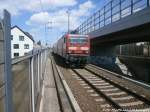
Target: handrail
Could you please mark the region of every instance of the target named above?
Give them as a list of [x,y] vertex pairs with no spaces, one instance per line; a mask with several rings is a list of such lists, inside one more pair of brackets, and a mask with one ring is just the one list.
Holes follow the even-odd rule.
[[148,7],[150,7],[150,1],[148,0],[112,0],[112,1],[108,3],[102,8],[93,14],[76,29],[76,32],[77,30],[79,34],[87,34],[93,31],[103,28],[103,27],[108,25],[121,19],[122,18],[126,17],[142,10]]
[[31,51],[31,53],[26,56],[19,57],[14,59],[12,59],[12,65],[16,64],[23,61],[27,59],[29,59],[34,56],[40,53],[41,51],[42,53],[44,49],[42,49],[35,51]]
[[[35,112],[35,110],[38,110],[38,104],[40,100],[39,100],[41,96],[41,91],[43,84],[43,78],[45,71],[45,67],[47,58],[49,51],[50,50],[46,48],[44,49],[33,49],[28,55],[21,57],[15,58],[17,59],[12,59],[12,68],[11,72],[13,73],[13,88],[14,88],[13,92],[14,94],[13,96],[14,98],[17,93],[18,95],[18,91],[24,91],[24,88],[21,87],[27,86],[25,90],[28,91],[20,94],[25,96],[27,96],[29,100],[27,101],[30,105],[30,106],[25,104],[23,107],[16,107],[14,108],[15,112],[20,112],[19,108],[20,109],[27,108],[31,110],[31,112]],[[11,105],[15,105],[19,103],[23,104],[21,101],[25,99],[20,99],[20,96],[18,100],[14,99],[14,103]],[[14,81],[17,80],[17,82]],[[23,81],[23,83],[20,82]],[[21,75],[22,77],[19,76]]]
[[23,61],[32,57],[34,56],[31,54],[30,55],[17,58],[13,59],[12,60],[12,65],[19,63]]

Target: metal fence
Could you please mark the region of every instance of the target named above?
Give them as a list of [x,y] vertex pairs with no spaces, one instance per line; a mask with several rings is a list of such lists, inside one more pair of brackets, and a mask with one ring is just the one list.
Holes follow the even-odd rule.
[[4,10],[4,16],[5,17],[0,20],[0,112],[35,112],[38,107],[38,101],[41,95],[41,91],[43,82],[43,77],[45,69],[47,56],[48,53],[48,49],[37,49],[32,51],[29,55],[12,60],[11,59],[11,53],[10,48],[11,50],[11,43],[10,45],[11,40],[10,31],[11,28],[10,23],[10,16],[8,12]]
[[48,53],[48,49],[42,49],[44,50],[39,50],[35,51],[31,54],[27,56],[17,59],[16,59],[12,61],[12,65],[13,87],[13,100],[14,112],[35,112],[35,111],[37,108],[38,102],[38,98],[40,98],[41,94],[44,75],[45,68],[46,64],[47,55]]
[[150,42],[140,42],[138,43],[134,43],[130,44],[120,45],[118,46],[116,51],[117,53],[117,55],[132,56],[137,56],[146,57],[150,57]]
[[0,112],[9,112],[9,111],[11,112],[12,108],[12,87],[11,83],[12,85],[11,70],[11,64],[10,47],[10,27],[11,29],[10,22],[10,16],[9,14],[5,9],[3,18],[0,19]]
[[4,55],[3,50],[4,52],[3,48],[4,50],[3,46],[4,46],[3,32],[2,27],[3,27],[2,20],[0,20],[0,112],[3,112],[4,110],[4,103],[5,97],[4,98],[5,94],[4,90],[5,92],[5,88],[4,73]]
[[116,21],[120,20],[120,19],[133,14],[146,8],[150,6],[150,0],[113,0],[110,2],[105,6],[101,9],[99,10],[95,13],[83,23],[75,30],[81,34],[88,34],[88,33],[99,29]]

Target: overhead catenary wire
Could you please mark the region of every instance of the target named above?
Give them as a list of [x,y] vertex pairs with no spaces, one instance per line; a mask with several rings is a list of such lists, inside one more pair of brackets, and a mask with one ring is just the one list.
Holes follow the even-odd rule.
[[41,11],[44,12],[45,12],[44,9],[42,2],[42,0],[38,0],[40,1]]
[[[46,26],[47,22],[45,22],[44,25],[44,31],[45,37],[44,35],[45,45],[47,43],[47,39]],[[44,9],[44,7],[42,1],[43,0],[39,0],[40,5],[42,13],[46,12]],[[45,19],[45,21],[46,21],[46,20]]]
[[[67,21],[59,21],[59,22],[56,22],[56,21],[49,21],[49,22],[47,20],[45,20],[44,27],[45,27],[45,36],[44,37],[45,37],[45,45],[47,43],[47,28],[49,29],[52,29],[52,24],[55,24],[55,23],[68,23],[68,34],[70,32],[70,11],[68,10],[66,12],[67,13],[68,19]],[[40,6],[41,7],[41,10],[43,13],[46,12],[43,5],[42,0],[39,0]],[[50,24],[51,26],[49,26],[47,27],[47,23],[49,25]],[[45,18],[46,19],[46,18]],[[47,21],[47,22],[46,22]]]

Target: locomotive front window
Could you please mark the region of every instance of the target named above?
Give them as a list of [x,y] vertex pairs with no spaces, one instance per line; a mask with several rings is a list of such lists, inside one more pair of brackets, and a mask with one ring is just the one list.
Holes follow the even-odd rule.
[[87,43],[88,42],[88,38],[78,37],[71,37],[70,39],[70,43]]

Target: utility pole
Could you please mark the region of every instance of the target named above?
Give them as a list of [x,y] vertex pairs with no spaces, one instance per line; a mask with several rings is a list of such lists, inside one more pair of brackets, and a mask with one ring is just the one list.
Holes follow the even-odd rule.
[[50,22],[46,22],[45,25],[45,45],[46,45],[48,41],[47,38],[47,33],[48,35],[47,29],[52,29],[52,21],[48,21]]
[[[48,30],[52,30],[52,21],[49,21],[48,24],[48,28],[47,26]],[[51,47],[51,40],[50,43],[49,47]]]
[[70,31],[70,13],[68,9],[66,12],[68,16],[68,34]]
[[46,42],[47,38],[46,27],[46,22],[45,25],[45,46],[46,44],[47,40]]
[[52,21],[49,21],[48,23],[48,27],[46,28],[51,29],[52,29]]

